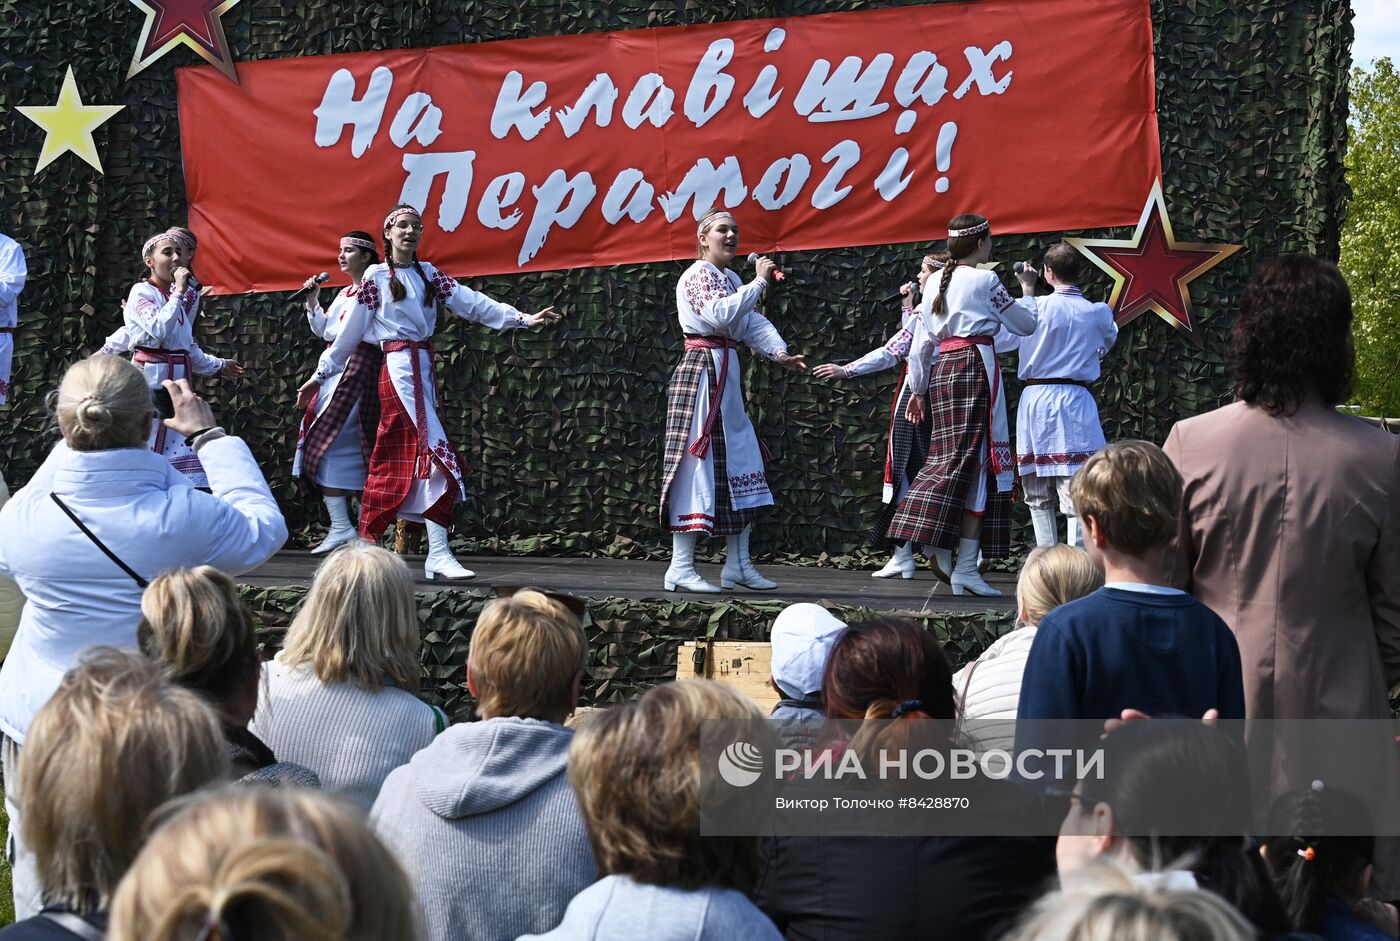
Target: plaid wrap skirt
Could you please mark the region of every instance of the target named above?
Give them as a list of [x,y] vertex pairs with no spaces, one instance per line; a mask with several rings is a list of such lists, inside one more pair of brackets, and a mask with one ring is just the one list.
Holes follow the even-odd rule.
[[956,549],[960,537],[965,500],[979,473],[987,473],[987,500],[981,534],[982,554],[989,559],[1009,556],[1011,493],[998,491],[995,473],[988,462],[990,391],[980,353],[974,346],[938,355],[929,386],[937,392],[930,396],[931,431],[928,458],[912,482],[891,521],[885,537],[892,542],[912,541],[917,545]]
[[[671,485],[691,443],[691,433],[701,382],[707,383],[710,400],[719,408],[716,398],[718,376],[709,350],[685,350],[668,384],[661,493],[659,515],[662,528],[670,531],[669,497]],[[721,417],[716,419],[717,432],[712,436],[710,450],[713,459],[715,502],[714,519],[701,521],[681,531],[703,532],[709,535],[737,535],[756,518],[757,508],[733,510],[728,483],[725,436]],[[739,382],[738,375],[729,375],[728,382]]]
[[373,453],[380,413],[380,403],[376,380],[383,364],[383,350],[371,344],[361,343],[349,358],[330,402],[320,414],[316,413],[318,402],[313,401],[307,410],[305,428],[300,445],[302,457],[298,482],[300,491],[308,500],[320,495],[320,488],[315,482],[323,459],[339,435],[356,403],[360,406],[358,417],[361,450],[368,466]]
[[[380,368],[378,391],[380,417],[361,502],[359,534],[367,540],[378,541],[408,495],[415,476],[420,451],[418,430],[413,418],[405,409],[386,362]],[[446,528],[452,525],[453,507],[460,491],[447,461],[452,460],[464,474],[470,468],[450,446],[446,453],[430,452],[431,460],[450,480],[444,494],[421,516]],[[428,382],[436,382],[435,370],[423,379]]]
[[887,451],[887,478],[893,491],[877,515],[869,531],[868,544],[875,548],[890,548],[887,530],[900,505],[899,490],[902,482],[912,482],[925,464],[930,446],[931,422],[927,420],[919,425],[910,424],[905,417],[905,410],[913,393],[902,380],[894,401]]

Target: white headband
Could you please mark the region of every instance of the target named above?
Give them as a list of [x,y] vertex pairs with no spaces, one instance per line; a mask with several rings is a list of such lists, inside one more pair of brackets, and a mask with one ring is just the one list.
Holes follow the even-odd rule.
[[384,229],[392,227],[402,216],[411,215],[421,220],[421,215],[417,210],[410,207],[396,208],[388,214],[384,223]]
[[989,222],[985,220],[976,225],[963,229],[949,229],[948,234],[949,238],[958,238],[980,234],[989,230]]
[[732,214],[727,211],[719,210],[713,210],[702,217],[697,228],[697,239],[703,238],[708,229],[721,217],[727,217],[734,221]]
[[375,243],[369,240],[363,239],[356,237],[346,236],[341,238],[340,243],[340,248],[357,248],[372,251],[376,249]]

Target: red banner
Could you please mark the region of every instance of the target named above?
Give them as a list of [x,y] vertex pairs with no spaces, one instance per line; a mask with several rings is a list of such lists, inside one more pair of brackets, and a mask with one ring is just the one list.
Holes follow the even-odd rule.
[[178,70],[178,96],[191,224],[201,242],[199,273],[222,294],[290,289],[333,263],[340,234],[357,228],[379,235],[387,209],[403,200],[425,209],[424,256],[456,276],[644,262],[695,256],[695,219],[711,206],[732,209],[741,224],[743,248],[767,252],[930,240],[944,236],[949,217],[970,210],[989,216],[996,232],[1022,233],[1133,224],[1160,169],[1148,0],[982,0],[883,10],[431,48],[239,63],[237,86],[210,66]]

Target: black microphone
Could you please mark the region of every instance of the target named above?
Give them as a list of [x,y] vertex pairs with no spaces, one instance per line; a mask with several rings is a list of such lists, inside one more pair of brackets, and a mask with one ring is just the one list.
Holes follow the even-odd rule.
[[1020,261],[1016,261],[1013,265],[1013,271],[1015,274],[1019,274],[1023,272],[1025,268],[1024,263]]
[[[880,304],[889,303],[904,296],[902,289],[882,298],[877,302]],[[911,302],[913,298],[913,293],[917,292],[918,286],[917,278],[905,283],[913,283],[915,287],[910,296]]]
[[[773,274],[775,281],[781,281],[785,280],[785,274],[780,270],[775,267]],[[756,264],[760,256],[755,252],[749,255],[747,259],[750,264]]]
[[[315,285],[321,285],[328,281],[331,276],[326,272],[322,272],[314,277]],[[303,287],[292,294],[288,300],[295,300],[308,292],[312,288]]]

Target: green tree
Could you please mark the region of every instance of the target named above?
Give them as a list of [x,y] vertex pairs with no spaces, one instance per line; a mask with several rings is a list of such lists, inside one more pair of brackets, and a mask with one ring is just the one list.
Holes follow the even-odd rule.
[[1371,70],[1354,69],[1351,82],[1350,139],[1345,158],[1346,174],[1352,193],[1341,241],[1340,264],[1354,295],[1357,372],[1354,402],[1373,415],[1400,416],[1400,266],[1395,262],[1400,248],[1400,75],[1387,57],[1377,60]]

